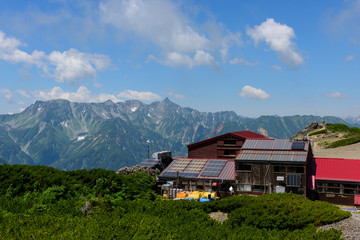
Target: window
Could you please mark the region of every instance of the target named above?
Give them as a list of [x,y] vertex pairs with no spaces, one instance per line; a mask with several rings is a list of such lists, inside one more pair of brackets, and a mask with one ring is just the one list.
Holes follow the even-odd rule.
[[227,146],[236,146],[236,140],[224,140],[224,145]]
[[225,149],[224,152],[224,156],[235,156],[236,154],[236,150],[234,149]]
[[347,194],[351,194],[353,195],[358,194],[358,188],[357,190],[358,185],[356,184],[344,184],[344,193]]
[[343,192],[344,191],[340,188],[327,188],[326,191],[326,193],[338,193],[342,194]]
[[327,185],[326,183],[327,187],[342,187],[342,184],[336,183],[327,183]]
[[[264,185],[253,185],[253,192],[264,192]],[[266,193],[268,191],[268,187],[266,185]]]
[[250,164],[246,164],[239,162],[238,162],[236,166],[237,168],[237,170],[244,171],[251,171],[251,166]]
[[237,190],[240,191],[244,191],[251,192],[251,185],[239,184],[237,186]]
[[304,173],[304,167],[288,167],[287,169],[289,173]]
[[197,191],[202,191],[203,190],[203,186],[201,185],[197,185],[196,188]]
[[325,183],[321,182],[316,182],[316,186],[319,187],[324,187],[325,185]]
[[344,188],[350,188],[357,189],[357,185],[355,184],[344,184]]
[[274,166],[274,172],[281,173],[285,173],[286,171],[286,167],[284,166]]
[[347,194],[358,194],[357,189],[344,189],[344,193]]
[[299,174],[287,174],[286,182],[286,186],[291,187],[300,187],[301,185],[301,175]]

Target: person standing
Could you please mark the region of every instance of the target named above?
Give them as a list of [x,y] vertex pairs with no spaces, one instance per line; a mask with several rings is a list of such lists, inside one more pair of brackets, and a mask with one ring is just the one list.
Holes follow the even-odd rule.
[[233,186],[230,186],[229,189],[230,195],[233,196],[234,195],[234,191]]

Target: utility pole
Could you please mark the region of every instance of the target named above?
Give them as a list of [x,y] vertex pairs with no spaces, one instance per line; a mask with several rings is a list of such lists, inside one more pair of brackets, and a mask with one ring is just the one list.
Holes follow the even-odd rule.
[[148,158],[146,159],[150,159],[150,140],[148,140],[146,141],[147,145],[147,152]]

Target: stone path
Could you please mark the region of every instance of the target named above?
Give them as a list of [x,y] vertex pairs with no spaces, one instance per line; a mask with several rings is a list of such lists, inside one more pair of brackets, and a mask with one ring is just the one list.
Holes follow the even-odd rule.
[[333,228],[337,229],[342,230],[342,237],[346,240],[359,240],[360,238],[360,213],[355,213],[353,212],[351,217],[338,222],[320,227],[321,229],[326,230]]

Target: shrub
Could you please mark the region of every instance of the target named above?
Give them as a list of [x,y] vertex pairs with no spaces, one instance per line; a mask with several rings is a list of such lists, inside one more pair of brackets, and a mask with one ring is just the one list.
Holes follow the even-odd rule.
[[326,133],[328,131],[326,129],[322,129],[324,130],[317,131],[309,134],[308,136],[312,136]]
[[330,148],[334,148],[342,146],[345,146],[353,144],[360,142],[360,136],[356,136],[358,137],[355,137],[339,140],[331,143],[326,147]]
[[326,127],[329,131],[334,132],[346,132],[350,130],[349,126],[345,125],[347,124],[342,124],[338,123],[337,124],[333,124],[329,125]]

